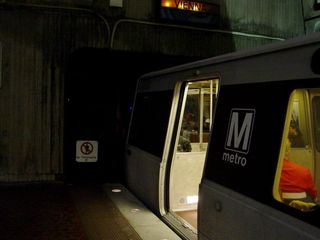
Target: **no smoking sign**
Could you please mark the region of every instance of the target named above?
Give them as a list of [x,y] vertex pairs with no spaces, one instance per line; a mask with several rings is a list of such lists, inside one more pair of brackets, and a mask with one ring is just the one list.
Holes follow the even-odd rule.
[[96,141],[84,140],[80,140],[76,142],[76,161],[79,162],[96,162],[98,159],[98,142]]

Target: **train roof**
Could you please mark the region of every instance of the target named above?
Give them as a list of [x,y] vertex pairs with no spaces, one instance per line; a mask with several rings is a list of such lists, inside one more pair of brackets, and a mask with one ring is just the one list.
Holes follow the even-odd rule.
[[175,83],[180,80],[199,78],[205,78],[215,76],[221,78],[221,85],[241,84],[246,83],[276,81],[306,78],[319,78],[318,74],[312,71],[311,66],[311,60],[315,52],[318,52],[317,57],[316,64],[319,71],[320,59],[320,33],[314,33],[306,36],[302,36],[279,42],[265,45],[247,50],[243,50],[231,53],[213,57],[169,68],[158,71],[145,74],[140,78],[138,90],[142,91],[147,90],[158,90],[172,88]]

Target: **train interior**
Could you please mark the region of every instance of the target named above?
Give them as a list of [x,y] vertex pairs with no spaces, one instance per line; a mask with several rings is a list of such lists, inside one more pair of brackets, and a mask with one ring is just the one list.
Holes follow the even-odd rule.
[[[287,113],[285,127],[282,140],[282,144],[274,186],[273,193],[275,199],[289,205],[302,211],[312,211],[318,204],[320,184],[320,103],[320,89],[296,89],[291,95]],[[287,162],[291,162],[297,165],[302,169],[303,168],[310,181],[309,180],[310,190],[306,191],[292,186],[288,180],[287,176],[289,173],[290,167]],[[298,179],[298,174],[294,176]]]
[[198,194],[199,186],[203,171],[212,119],[218,88],[218,79],[211,79],[209,80],[190,82],[183,84],[180,93],[180,105],[176,114],[177,120],[176,133],[172,135],[177,137],[171,142],[174,144],[173,153],[171,157],[171,161],[169,177],[169,188],[168,192],[169,200],[169,212],[186,227],[190,228],[193,232],[197,232],[197,212]]

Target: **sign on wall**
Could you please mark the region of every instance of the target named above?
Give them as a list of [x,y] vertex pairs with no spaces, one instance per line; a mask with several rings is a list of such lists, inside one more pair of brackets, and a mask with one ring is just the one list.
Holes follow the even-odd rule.
[[161,0],[160,13],[160,18],[166,20],[181,22],[195,23],[210,24],[218,25],[220,7],[216,4],[208,3],[198,0],[199,1],[189,0]]
[[98,142],[96,141],[78,140],[76,143],[76,161],[79,162],[97,162],[98,158]]

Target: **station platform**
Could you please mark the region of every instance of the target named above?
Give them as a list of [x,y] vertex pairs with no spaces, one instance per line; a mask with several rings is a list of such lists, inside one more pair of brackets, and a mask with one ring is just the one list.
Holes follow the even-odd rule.
[[5,240],[81,240],[181,240],[181,238],[177,235],[153,213],[149,210],[121,184],[77,185],[71,185],[58,182],[50,183],[16,184],[0,184],[0,239]]

